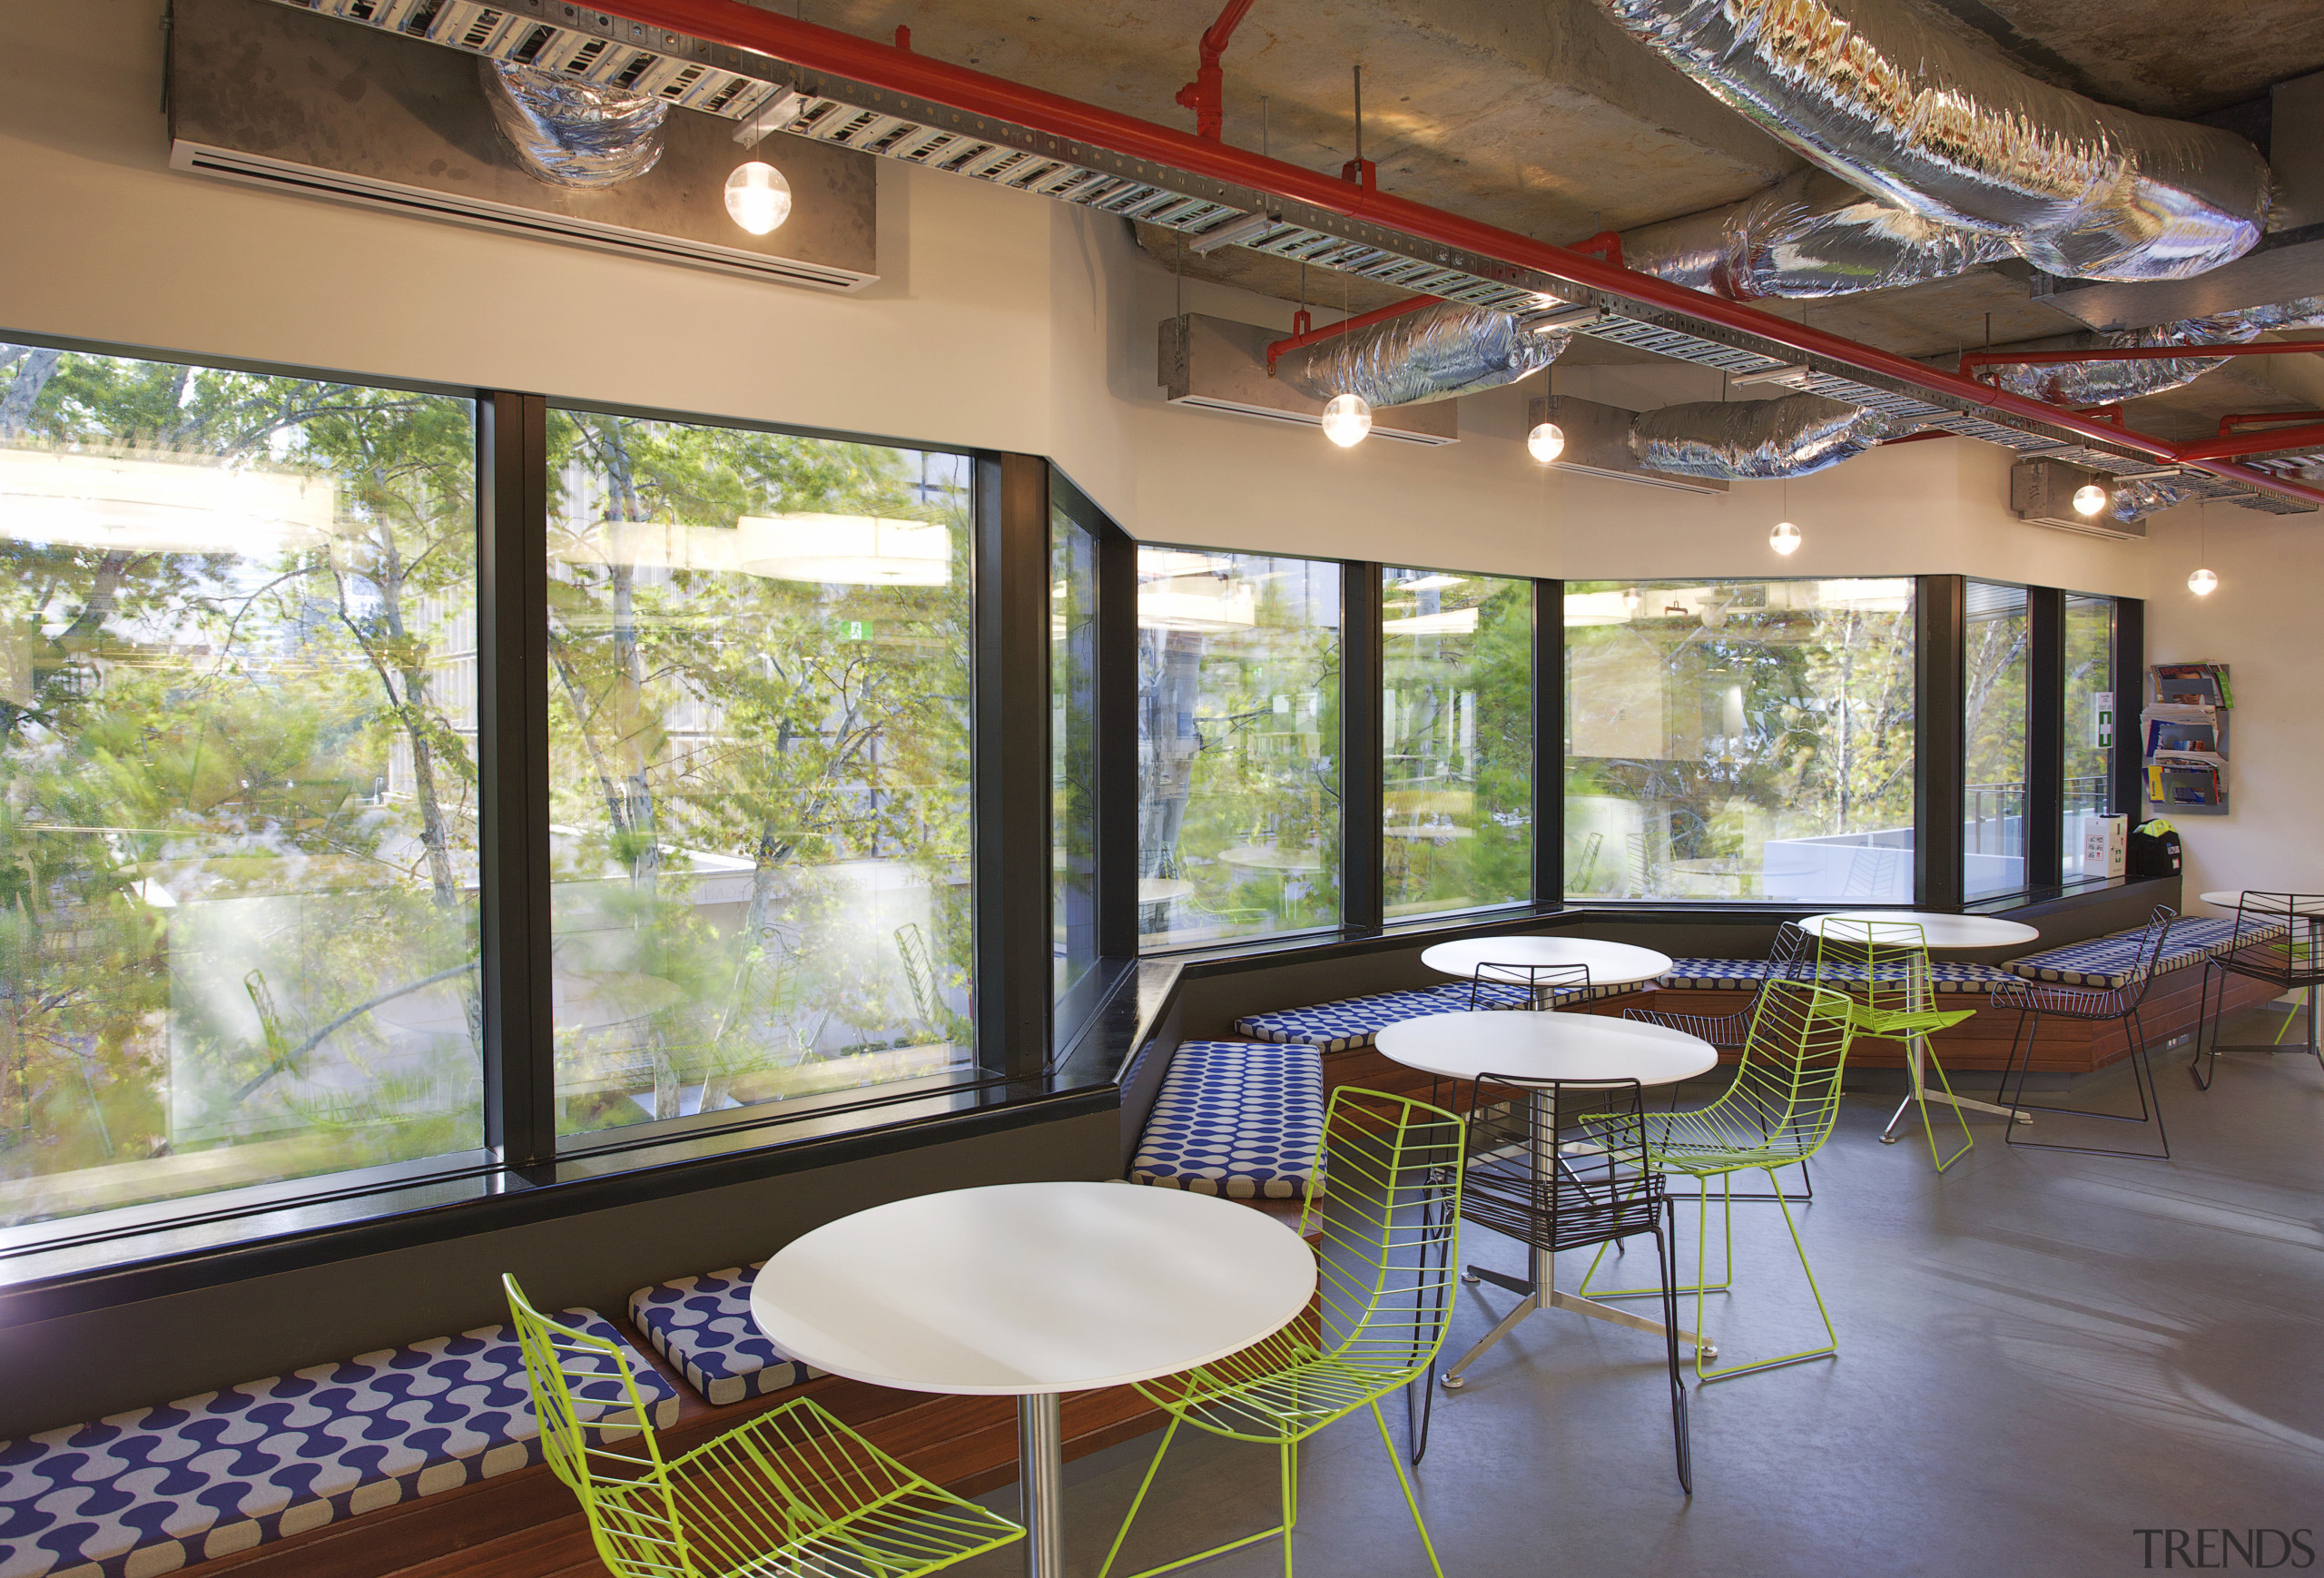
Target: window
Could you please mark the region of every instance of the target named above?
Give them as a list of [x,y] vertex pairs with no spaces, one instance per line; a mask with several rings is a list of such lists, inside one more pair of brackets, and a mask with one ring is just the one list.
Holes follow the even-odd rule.
[[1096,900],[1096,683],[1097,539],[1067,511],[1069,485],[1052,470],[1049,552],[1050,613],[1049,629],[1051,902],[1054,993],[1060,998],[1095,964],[1098,952]]
[[1384,890],[1385,915],[1397,918],[1525,902],[1531,890],[1532,674],[1533,587],[1531,581],[1393,567],[1383,570]]
[[2112,777],[2117,722],[2112,669],[2114,607],[2112,597],[2068,594],[2064,600],[2064,703],[2062,731],[2064,749],[2062,849],[2065,879],[2104,878],[2107,873],[2102,863],[2085,870],[2082,860],[2085,825],[2091,817],[2113,812]]
[[1908,902],[1913,897],[1914,584],[1905,578],[1731,582],[1569,583],[1565,607],[1567,656],[1566,869],[1570,894],[1699,901]]
[[482,1146],[477,888],[475,409],[467,399],[54,350],[0,344],[0,1223],[27,1223],[206,1191],[437,1157]]
[[970,537],[966,459],[773,433],[569,410],[551,412],[548,630],[556,1074],[560,1133],[584,1133],[945,1072],[970,1061]]
[[1141,945],[1152,949],[1333,926],[1340,922],[1340,566],[1334,562],[1143,546],[1138,551],[1140,841],[1138,908]]
[[2023,587],[1973,580],[1965,583],[1964,659],[1964,896],[1972,899],[2022,891],[2026,885],[2024,832],[2027,806],[2028,673],[2030,637],[2027,593]]

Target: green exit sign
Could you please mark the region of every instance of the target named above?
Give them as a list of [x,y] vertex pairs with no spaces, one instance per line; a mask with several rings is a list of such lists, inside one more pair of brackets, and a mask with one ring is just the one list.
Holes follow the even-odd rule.
[[835,623],[837,640],[843,642],[869,642],[874,637],[872,622],[861,620],[842,620]]

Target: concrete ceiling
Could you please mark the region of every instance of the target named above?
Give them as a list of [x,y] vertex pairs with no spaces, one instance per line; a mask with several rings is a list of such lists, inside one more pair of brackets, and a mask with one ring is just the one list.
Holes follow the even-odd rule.
[[[1225,139],[1333,174],[1356,153],[1351,66],[1364,66],[1363,155],[1377,163],[1381,187],[1544,241],[1561,242],[1738,202],[1798,167],[1798,160],[1612,25],[1594,0],[1257,0],[1225,55]],[[2146,113],[2192,116],[2250,102],[2277,83],[2324,68],[2324,5],[2316,0],[2243,0],[2215,9],[2179,0],[1906,0],[1970,47],[2043,80]],[[752,0],[872,38],[909,25],[915,51],[1189,130],[1193,115],[1174,101],[1196,67],[1196,39],[1216,15],[1219,0],[1114,0],[1099,7],[1046,0]],[[2031,294],[2027,271],[2004,269],[1922,286],[1817,303],[1766,302],[1764,310],[1908,355],[1946,359],[1965,347],[2052,340],[2084,327]],[[2153,403],[2156,429],[2212,429],[2222,412],[2317,403],[2303,393],[2307,359],[2270,358],[2264,373],[2247,363],[2129,412],[2135,427]],[[1235,249],[1179,260],[1172,233],[1149,230],[1140,239],[1167,265],[1287,301],[1301,295],[1298,266]],[[1312,271],[1305,286],[1311,304],[1362,311],[1395,299],[1393,291]]]

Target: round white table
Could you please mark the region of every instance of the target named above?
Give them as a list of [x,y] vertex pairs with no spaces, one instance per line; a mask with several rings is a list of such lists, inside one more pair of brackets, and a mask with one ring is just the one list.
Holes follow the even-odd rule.
[[[1503,1010],[1460,1011],[1421,1017],[1382,1028],[1375,1035],[1375,1048],[1394,1061],[1443,1079],[1472,1082],[1489,1073],[1531,1080],[1590,1083],[1633,1080],[1645,1086],[1669,1085],[1705,1073],[1718,1064],[1717,1048],[1706,1040],[1667,1027],[1584,1013]],[[1468,1275],[1522,1295],[1522,1300],[1443,1375],[1443,1385],[1457,1391],[1470,1365],[1537,1309],[1556,1307],[1662,1336],[1664,1325],[1600,1301],[1561,1291],[1555,1287],[1553,1254],[1536,1246],[1531,1249],[1530,1281],[1471,1265]],[[1535,1134],[1550,1138],[1531,1159],[1536,1180],[1554,1173],[1555,1112],[1540,1110],[1533,1126]],[[1699,1335],[1681,1330],[1680,1341],[1701,1346]],[[1546,1092],[1535,1092],[1537,1107],[1551,1100]]]
[[1305,1309],[1316,1287],[1316,1259],[1304,1239],[1275,1218],[1227,1200],[1167,1188],[1096,1182],[1046,1182],[985,1187],[921,1196],[863,1211],[812,1229],[775,1254],[755,1278],[750,1305],[756,1326],[779,1349],[813,1367],[874,1385],[912,1391],[1019,1397],[1020,1491],[1029,1578],[1060,1578],[1061,1394],[1167,1376],[1238,1351],[1282,1328]]
[[[1921,926],[1925,947],[1933,952],[2015,946],[2039,940],[2036,928],[1994,916],[1892,910],[1867,910],[1812,915],[1798,922],[1802,929],[1821,939],[1824,922],[1836,921],[1908,922]],[[1956,1111],[1972,1110],[2014,1119],[2018,1123],[2031,1123],[2031,1115],[2021,1110],[1955,1095],[1947,1090],[1927,1091],[1923,1080],[1927,1052],[1925,1037],[1915,1036],[1905,1042],[1911,1089],[1879,1136],[1883,1143],[1897,1142],[1896,1124],[1915,1103],[1920,1103],[1925,1122],[1925,1102],[1935,1100],[1955,1106]]]
[[2034,927],[1993,916],[1888,910],[1869,910],[1811,915],[1798,922],[1802,929],[1820,938],[1823,934],[1821,923],[1829,921],[1912,922],[1922,927],[1925,944],[1932,952],[1974,950],[2015,945],[2036,941],[2040,934]]
[[1674,966],[1670,957],[1650,949],[1593,939],[1551,936],[1506,936],[1470,939],[1436,944],[1423,951],[1421,961],[1429,969],[1462,979],[1472,978],[1481,965],[1494,964],[1530,967],[1586,965],[1591,985],[1642,983],[1665,974]]

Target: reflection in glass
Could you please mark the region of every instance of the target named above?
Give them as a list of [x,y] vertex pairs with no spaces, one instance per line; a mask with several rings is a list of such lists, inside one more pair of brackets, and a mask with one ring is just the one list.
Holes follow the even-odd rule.
[[1971,580],[1965,586],[1964,728],[1965,774],[1964,792],[1964,893],[1968,899],[2021,891],[2025,887],[2024,824],[2027,808],[2027,676],[2030,645],[2027,596],[2024,587]]
[[1139,607],[1140,936],[1148,949],[1337,925],[1340,916],[1340,569],[1335,562],[1147,547],[1138,549]]
[[1531,895],[1532,731],[1532,586],[1530,581],[1390,567],[1383,570],[1384,770],[1384,893],[1390,919],[1526,901]]
[[1049,728],[1052,868],[1053,991],[1060,996],[1092,968],[1098,954],[1095,867],[1096,653],[1097,540],[1061,507],[1068,485],[1053,472],[1049,554]]
[[761,432],[568,411],[552,412],[548,629],[556,1088],[561,1133],[586,1132],[945,1072],[970,1060],[969,526],[966,459]]
[[41,1220],[197,1192],[440,1156],[482,1145],[476,918],[475,422],[469,399],[0,343],[0,1224]]
[[1765,900],[1814,903],[1910,902],[1913,893],[1914,583],[1896,578],[1726,582],[1570,583],[1564,605],[1568,666],[1565,863],[1571,894],[1674,900]]
[[2064,877],[2069,880],[2106,877],[2106,866],[2095,863],[2085,871],[2083,857],[2085,827],[2090,817],[2112,813],[2114,732],[2117,725],[2112,672],[2113,600],[2109,597],[2069,594],[2064,601],[2063,792],[2062,841]]

